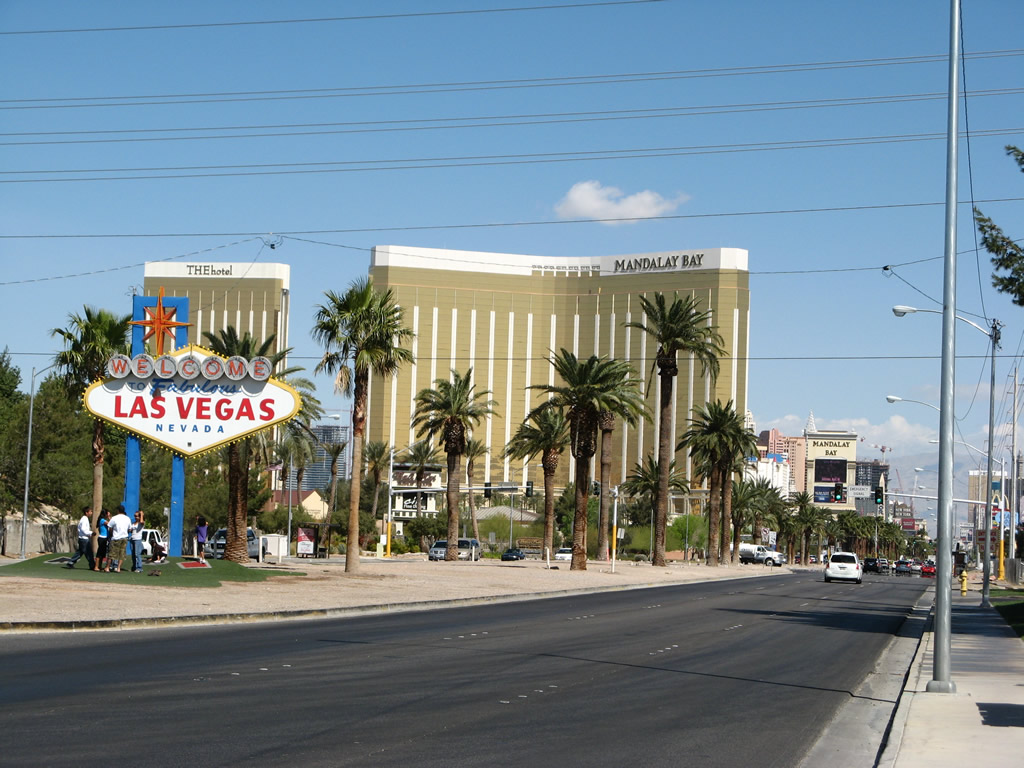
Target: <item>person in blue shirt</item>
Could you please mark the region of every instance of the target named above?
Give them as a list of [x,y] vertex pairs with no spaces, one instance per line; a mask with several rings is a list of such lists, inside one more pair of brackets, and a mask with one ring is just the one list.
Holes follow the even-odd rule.
[[96,563],[92,570],[98,571],[103,569],[107,555],[109,540],[109,529],[108,525],[109,513],[107,509],[103,508],[100,513],[97,525],[98,538],[96,559]]

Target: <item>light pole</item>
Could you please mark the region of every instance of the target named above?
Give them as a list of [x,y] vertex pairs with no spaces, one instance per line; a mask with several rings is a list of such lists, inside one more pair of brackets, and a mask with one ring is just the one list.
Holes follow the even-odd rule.
[[24,490],[24,500],[21,537],[21,546],[20,559],[26,559],[28,512],[29,486],[31,459],[35,382],[37,374],[45,371],[57,365],[57,362],[38,370],[32,369],[30,389],[30,402],[26,457],[26,468]]

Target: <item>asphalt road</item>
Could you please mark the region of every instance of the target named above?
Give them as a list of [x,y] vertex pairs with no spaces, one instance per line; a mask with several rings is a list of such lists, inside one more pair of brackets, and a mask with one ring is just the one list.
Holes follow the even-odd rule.
[[6,766],[138,763],[147,766],[272,764],[322,766],[466,766],[518,764],[533,766],[792,766],[798,762],[874,664],[930,581],[868,576],[863,585],[822,582],[817,572],[475,607],[324,621],[106,633],[7,636],[0,643],[0,761]]

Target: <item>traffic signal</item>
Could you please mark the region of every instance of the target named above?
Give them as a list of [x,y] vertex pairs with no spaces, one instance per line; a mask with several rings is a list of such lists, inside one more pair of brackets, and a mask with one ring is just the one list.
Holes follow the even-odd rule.
[[592,495],[599,496],[601,492],[601,487],[599,482],[593,480],[592,485]]
[[534,492],[534,481],[527,481],[526,484],[525,497],[532,497]]
[[884,491],[883,487],[879,486],[874,488],[874,502],[876,505],[880,505],[884,504]]
[[484,482],[484,499],[490,499],[492,495],[491,482]]
[[843,484],[840,482],[836,482],[833,491],[833,501],[838,503],[843,501]]

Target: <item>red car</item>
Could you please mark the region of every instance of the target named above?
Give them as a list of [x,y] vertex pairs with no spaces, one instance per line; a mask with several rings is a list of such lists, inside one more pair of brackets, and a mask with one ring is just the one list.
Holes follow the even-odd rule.
[[934,563],[926,563],[921,566],[920,576],[925,577],[929,576],[934,577],[936,574],[936,567]]

